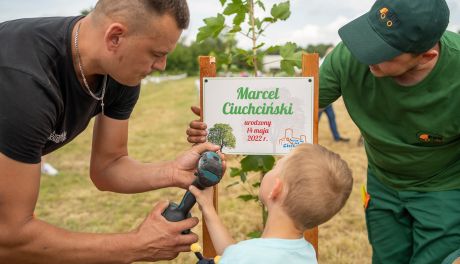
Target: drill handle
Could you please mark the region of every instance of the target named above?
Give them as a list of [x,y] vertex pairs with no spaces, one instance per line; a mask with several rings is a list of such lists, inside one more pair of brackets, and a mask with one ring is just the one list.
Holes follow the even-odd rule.
[[196,199],[194,195],[189,191],[187,191],[183,197],[183,198],[181,202],[178,207],[186,215],[192,208],[195,204],[196,203]]

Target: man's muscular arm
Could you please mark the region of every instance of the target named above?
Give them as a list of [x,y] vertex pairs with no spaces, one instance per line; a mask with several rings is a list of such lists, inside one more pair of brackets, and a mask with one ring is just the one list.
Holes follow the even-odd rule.
[[195,226],[199,220],[194,218],[176,223],[171,223],[165,220],[161,215],[168,203],[158,204],[137,230],[122,234],[95,234],[71,232],[51,225],[33,217],[34,210],[38,195],[40,178],[40,164],[26,164],[15,161],[0,153],[0,263],[7,263],[88,263],[130,263],[137,260],[151,260],[172,259],[180,252],[189,250],[189,245],[198,239],[195,234],[181,235],[181,231]]
[[148,191],[165,187],[180,187],[186,189],[192,183],[195,178],[194,174],[200,154],[208,150],[213,151],[219,150],[219,146],[209,144],[211,143],[198,145],[172,161],[156,163],[144,163],[135,160],[128,155],[128,120],[117,120],[101,115],[96,118],[93,136],[93,142],[91,158],[91,178],[96,186],[101,190],[122,193],[136,193]]

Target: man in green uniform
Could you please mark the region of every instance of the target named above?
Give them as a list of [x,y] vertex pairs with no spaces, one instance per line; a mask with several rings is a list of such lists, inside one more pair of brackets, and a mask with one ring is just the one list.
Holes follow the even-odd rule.
[[[368,190],[370,200],[366,207],[366,219],[370,241],[373,251],[372,263],[405,263],[420,264],[439,263],[452,252],[460,247],[460,77],[457,73],[460,68],[460,35],[446,31],[449,20],[449,10],[445,0],[377,0],[369,12],[341,28],[339,33],[343,41],[326,58],[321,67],[320,76],[320,108],[328,106],[341,96],[351,117],[359,128],[365,140],[365,146],[368,159]],[[202,142],[206,133],[204,123],[193,121],[187,131],[189,142]]]
[[373,251],[373,263],[439,263],[451,252],[460,247],[460,77],[454,73],[460,68],[460,35],[445,31],[449,20],[449,9],[444,0],[378,0],[369,12],[346,25],[338,31],[343,41],[325,60],[320,70],[320,107],[325,107],[341,96],[351,117],[359,128],[365,140],[365,146],[368,159],[368,192],[371,197],[365,212],[369,238]]

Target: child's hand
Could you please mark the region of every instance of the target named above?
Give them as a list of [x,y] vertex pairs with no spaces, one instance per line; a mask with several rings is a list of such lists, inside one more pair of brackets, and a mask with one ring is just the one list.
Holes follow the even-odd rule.
[[189,188],[190,192],[194,195],[199,205],[200,209],[203,213],[205,213],[209,210],[214,210],[213,201],[213,187],[209,187],[204,189],[205,190],[201,190],[196,187],[192,185]]

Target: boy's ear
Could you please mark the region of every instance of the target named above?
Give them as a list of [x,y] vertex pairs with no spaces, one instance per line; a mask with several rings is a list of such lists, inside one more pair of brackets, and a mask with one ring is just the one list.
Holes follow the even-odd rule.
[[283,182],[278,178],[276,178],[271,191],[268,197],[269,199],[274,200],[278,199],[282,194],[283,190]]

